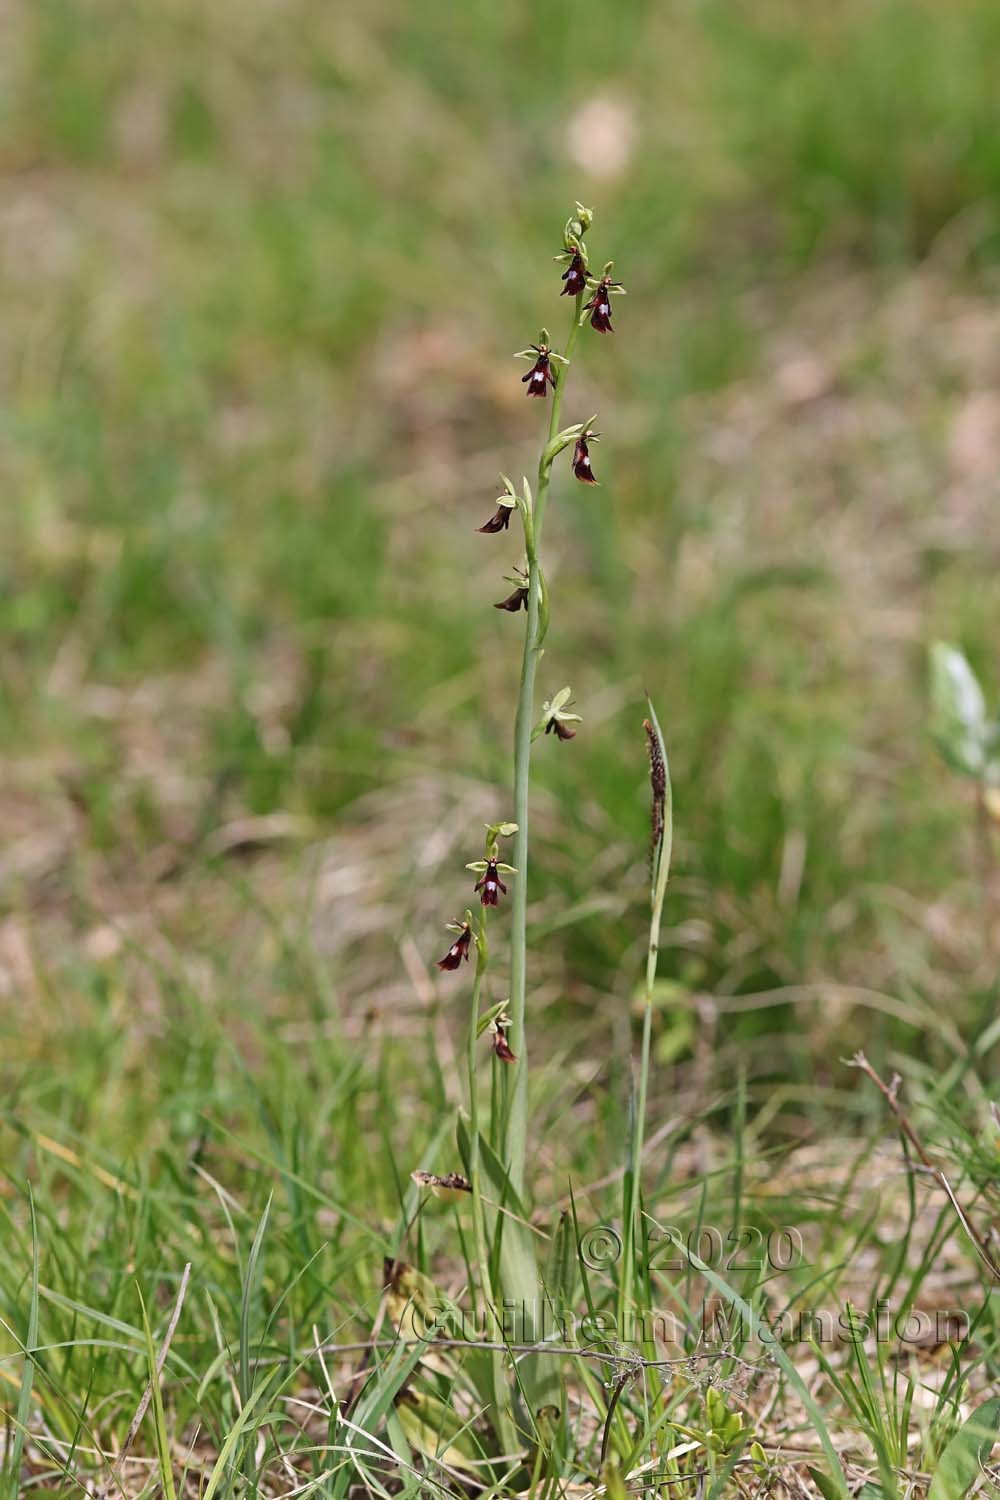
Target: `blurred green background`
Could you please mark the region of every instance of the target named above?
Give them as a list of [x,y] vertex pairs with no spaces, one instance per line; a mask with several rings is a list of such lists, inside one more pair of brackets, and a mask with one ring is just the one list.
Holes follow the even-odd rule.
[[852,1043],[932,1059],[996,1006],[987,883],[967,795],[938,763],[926,729],[926,643],[940,635],[963,644],[996,698],[1000,455],[1000,94],[1000,11],[991,0],[844,0],[823,10],[772,0],[654,3],[256,0],[8,1],[4,13],[0,215],[3,541],[0,551],[0,1039],[12,1118],[60,1118],[99,1133],[93,1090],[134,1145],[197,1133],[200,1091],[236,1068],[199,1029],[209,1016],[252,1069],[263,1026],[290,1051],[336,1032],[366,1061],[390,1048],[398,1097],[428,1105],[448,1092],[454,989],[435,982],[443,923],[464,909],[485,818],[506,813],[520,622],[491,608],[518,554],[513,537],[480,537],[502,471],[533,473],[545,414],[524,398],[512,352],[565,321],[555,254],[574,198],[597,210],[589,245],[627,284],[613,339],[582,338],[565,418],[599,413],[598,490],[557,479],[546,542],[554,605],[541,691],[571,683],[584,723],[575,742],[537,745],[533,1035],[539,1056],[575,1059],[574,1081],[625,1066],[630,1002],[644,942],[647,815],[641,691],[654,695],[673,759],[678,836],[657,1041],[661,1068],[736,1068],[821,1099]]

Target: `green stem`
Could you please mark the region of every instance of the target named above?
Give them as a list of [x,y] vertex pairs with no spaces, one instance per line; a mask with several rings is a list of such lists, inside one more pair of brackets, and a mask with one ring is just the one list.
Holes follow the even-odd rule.
[[[526,955],[526,932],[528,881],[530,756],[534,713],[534,690],[537,665],[540,657],[539,620],[542,589],[539,552],[553,459],[547,450],[560,429],[560,417],[568,365],[557,364],[547,437],[539,463],[531,523],[525,526],[529,591],[514,743],[514,821],[518,824],[513,861],[516,871],[512,901],[510,1043],[517,1058],[510,1086],[510,1101],[506,1124],[506,1164],[513,1190],[519,1195],[523,1194],[527,1131]],[[564,353],[569,360],[578,335],[583,297],[581,292],[575,299],[573,318]]]
[[629,1325],[635,1306],[633,1287],[637,1267],[635,1250],[641,1239],[641,1185],[650,1062],[652,1018],[662,916],[672,854],[673,826],[672,791],[665,748],[653,706],[649,701],[650,734],[658,745],[663,764],[664,794],[662,813],[663,823],[655,850],[649,933],[644,988],[644,1009],[638,1087],[634,1117],[631,1121],[626,1200],[623,1216],[623,1244],[619,1299],[619,1336],[628,1341],[630,1337]]
[[636,1156],[635,1173],[637,1189],[641,1176],[641,1160],[644,1142],[644,1129],[646,1117],[650,1058],[651,1029],[655,983],[657,971],[662,908],[662,903],[654,908],[651,915],[644,993],[644,1011],[636,1131]]
[[[476,967],[471,999],[467,1051],[469,1115],[469,1176],[472,1187],[473,1222],[480,1289],[484,1312],[488,1310],[494,1325],[494,1339],[500,1341],[503,1335],[502,1324],[496,1313],[496,1300],[493,1293],[479,1168],[480,1144],[478,1072],[479,1019],[482,983],[488,964],[488,947],[486,933],[486,908],[481,906],[477,928]],[[509,1412],[502,1357],[498,1350],[490,1353],[492,1393],[497,1431],[504,1452],[516,1452],[517,1433]]]

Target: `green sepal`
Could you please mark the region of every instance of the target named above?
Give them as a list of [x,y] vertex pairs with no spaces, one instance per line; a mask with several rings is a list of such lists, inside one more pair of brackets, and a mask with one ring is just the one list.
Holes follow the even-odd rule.
[[495,1005],[481,1015],[477,1022],[477,1039],[482,1037],[497,1017],[503,1013],[510,1001],[504,1001]]

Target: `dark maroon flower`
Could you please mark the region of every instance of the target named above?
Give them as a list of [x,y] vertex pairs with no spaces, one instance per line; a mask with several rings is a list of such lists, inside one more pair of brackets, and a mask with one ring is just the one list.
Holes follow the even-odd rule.
[[585,290],[586,285],[587,267],[580,252],[577,248],[572,254],[571,262],[561,279],[567,283],[560,295],[577,296]]
[[498,505],[496,513],[482,526],[476,529],[481,533],[497,533],[508,529],[513,507]]
[[437,967],[442,970],[449,971],[457,970],[460,966],[463,959],[468,962],[470,957],[471,931],[469,923],[465,922],[461,927],[459,934],[443,958],[437,961]]
[[507,887],[501,880],[498,873],[496,857],[488,860],[486,870],[474,888],[476,892],[481,892],[481,901],[483,906],[498,906],[498,892],[507,895]]
[[555,733],[559,739],[564,741],[569,740],[575,737],[576,731],[568,728],[566,724],[555,717],[551,717],[548,722],[545,729],[545,734]]
[[589,452],[588,440],[596,440],[598,435],[588,431],[581,434],[575,445],[572,463],[573,472],[578,480],[584,483],[596,485],[598,482],[593,474]]
[[621,289],[621,284],[604,275],[598,283],[591,299],[585,306],[586,310],[592,310],[591,325],[594,329],[602,333],[614,331],[611,322],[612,311],[609,291]]
[[518,1059],[509,1046],[507,1039],[505,1026],[499,1023],[494,1023],[493,1030],[493,1050],[498,1059],[506,1063],[516,1063]]
[[528,588],[524,586],[519,586],[504,600],[495,604],[494,608],[511,612],[516,612],[522,608],[528,609]]
[[526,395],[544,398],[547,394],[547,383],[551,383],[554,388],[556,381],[550,365],[550,351],[547,345],[536,346],[531,344],[530,348],[536,352],[537,358],[532,368],[522,378],[522,383],[527,383],[528,387]]

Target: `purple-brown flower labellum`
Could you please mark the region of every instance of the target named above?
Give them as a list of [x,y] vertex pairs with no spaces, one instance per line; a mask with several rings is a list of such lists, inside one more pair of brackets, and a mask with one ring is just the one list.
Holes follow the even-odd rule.
[[592,311],[591,326],[596,330],[603,333],[614,331],[611,322],[612,308],[609,294],[610,290],[621,288],[621,284],[613,281],[608,277],[602,277],[598,284],[590,301],[584,305],[586,309]]
[[470,957],[471,931],[470,925],[466,921],[462,926],[460,933],[443,958],[437,961],[437,967],[442,970],[449,971],[457,970],[460,966],[463,959],[468,962]]
[[593,474],[588,443],[588,438],[592,438],[597,435],[586,433],[577,438],[574,450],[572,465],[574,474],[578,480],[584,483],[596,485],[598,482]]
[[579,249],[573,251],[571,263],[561,278],[566,284],[561,295],[577,296],[585,290],[586,284],[587,269]]
[[528,588],[524,586],[519,586],[504,600],[495,604],[493,608],[510,612],[516,612],[522,608],[528,609]]
[[507,886],[501,881],[497,868],[497,858],[489,858],[486,870],[474,888],[476,892],[481,892],[481,901],[483,906],[498,906],[498,893],[507,894]]
[[551,717],[546,725],[545,734],[555,733],[558,738],[564,741],[569,740],[575,737],[576,731],[569,728],[565,723],[554,717]]
[[506,1063],[516,1063],[518,1059],[511,1049],[507,1040],[505,1030],[499,1026],[494,1026],[493,1033],[493,1050],[498,1059]]
[[531,370],[522,377],[522,383],[527,383],[526,395],[544,398],[547,394],[547,384],[551,383],[554,388],[556,381],[550,365],[550,351],[546,345],[539,346],[531,345],[531,349],[536,352],[537,358]]
[[478,532],[492,534],[508,529],[513,507],[499,505],[495,514],[483,525],[477,529]]

